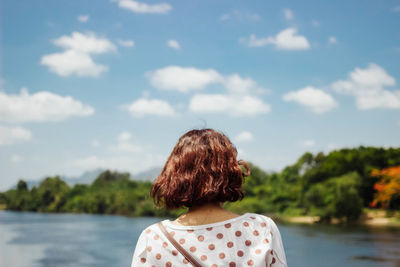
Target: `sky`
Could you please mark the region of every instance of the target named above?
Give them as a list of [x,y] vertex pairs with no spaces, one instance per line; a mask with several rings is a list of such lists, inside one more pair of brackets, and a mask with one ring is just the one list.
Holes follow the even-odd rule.
[[294,162],[305,152],[328,152],[339,148],[365,146],[400,147],[400,1],[315,1],[278,1],[196,0],[188,1],[150,0],[75,0],[65,1],[43,0],[2,0],[0,4],[0,191],[6,190],[22,178],[30,180],[50,175],[76,176],[97,168],[106,168],[135,174],[164,164],[178,138],[192,128],[213,128],[226,134],[238,149],[240,158],[251,162],[268,171],[277,171]]

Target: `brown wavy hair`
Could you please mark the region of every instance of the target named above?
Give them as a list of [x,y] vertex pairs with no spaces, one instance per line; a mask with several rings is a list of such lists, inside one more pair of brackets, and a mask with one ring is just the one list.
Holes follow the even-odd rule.
[[[155,181],[151,188],[150,194],[157,206],[169,209],[176,209],[182,207],[189,207],[201,205],[207,203],[224,202],[228,201],[233,202],[243,198],[243,193],[241,187],[243,183],[244,177],[250,174],[249,168],[245,162],[241,160],[237,161],[237,150],[226,135],[211,129],[203,129],[199,130],[191,130],[179,138],[159,176]],[[245,170],[240,167],[243,166]]]

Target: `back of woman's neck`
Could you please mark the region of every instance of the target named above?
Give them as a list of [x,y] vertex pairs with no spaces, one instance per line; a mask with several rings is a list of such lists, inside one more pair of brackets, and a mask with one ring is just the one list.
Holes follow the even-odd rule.
[[189,208],[188,212],[178,217],[173,223],[177,225],[190,226],[209,224],[223,221],[231,219],[239,216],[239,215],[226,210],[222,208],[220,204],[216,204],[212,203],[213,204],[206,204],[199,206]]

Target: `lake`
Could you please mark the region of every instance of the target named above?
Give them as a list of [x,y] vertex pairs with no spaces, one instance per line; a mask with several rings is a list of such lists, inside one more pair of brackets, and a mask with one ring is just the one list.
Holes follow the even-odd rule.
[[[156,218],[131,218],[119,216],[74,214],[52,214],[21,212],[0,211],[0,267],[27,267],[86,266],[129,267],[136,241],[141,231],[147,226],[160,220]],[[289,266],[336,266],[400,266],[400,229],[386,228],[378,228],[311,225],[288,225],[278,224],[284,244]]]

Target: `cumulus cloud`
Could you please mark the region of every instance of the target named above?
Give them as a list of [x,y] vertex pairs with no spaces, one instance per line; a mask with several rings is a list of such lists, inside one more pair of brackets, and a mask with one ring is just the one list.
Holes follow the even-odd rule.
[[189,111],[200,113],[227,113],[234,116],[251,116],[259,114],[268,113],[271,107],[260,98],[251,94],[262,94],[268,91],[268,90],[259,86],[255,81],[250,78],[244,78],[237,74],[227,75],[223,75],[213,69],[199,69],[191,67],[169,66],[146,74],[153,86],[161,90],[173,90],[186,93],[186,92],[204,89],[207,86],[213,84],[221,85],[225,92],[222,94],[196,94],[190,98]]
[[223,77],[216,71],[212,69],[199,69],[191,67],[169,66],[164,68],[156,70],[152,72],[147,73],[147,77],[150,79],[150,83],[156,88],[163,90],[173,90],[183,92],[188,92],[192,90],[196,90],[201,89],[208,85],[213,83],[217,83],[223,81]]
[[77,20],[80,22],[85,23],[89,21],[90,16],[88,15],[81,15],[77,17]]
[[311,86],[309,86],[296,91],[292,91],[287,93],[283,95],[283,100],[287,102],[295,102],[306,107],[310,109],[314,112],[319,114],[324,113],[334,108],[338,105],[337,103],[331,95],[319,89],[315,88]]
[[16,163],[22,162],[24,160],[22,156],[15,154],[10,158],[10,160],[11,162]]
[[172,10],[172,6],[171,5],[167,3],[149,4],[137,1],[131,0],[119,0],[118,2],[118,6],[123,9],[125,9],[135,13],[141,13],[143,14],[148,13],[159,14],[163,14],[167,13]]
[[310,148],[315,146],[316,144],[315,140],[310,139],[308,140],[302,140],[298,142],[300,146],[307,148]]
[[120,46],[127,47],[134,47],[135,43],[133,40],[117,40],[117,41]]
[[4,126],[0,125],[0,146],[3,145],[9,145],[28,141],[32,139],[32,134],[29,130],[22,127],[16,126]]
[[117,140],[118,141],[116,144],[112,144],[109,148],[111,151],[118,152],[122,152],[135,153],[140,152],[144,150],[139,144],[135,144],[131,142],[132,136],[131,132],[123,131],[118,135]]
[[119,142],[125,142],[130,140],[132,136],[130,132],[124,131],[125,132],[121,132],[117,139],[118,139]]
[[242,22],[249,21],[259,21],[261,18],[258,14],[250,12],[241,11],[237,10],[235,10],[230,13],[227,13],[220,16],[220,20],[222,21],[235,20]]
[[262,47],[268,45],[273,45],[279,50],[306,50],[310,49],[310,45],[306,37],[301,35],[297,34],[297,28],[288,28],[283,30],[273,37],[274,36],[259,38],[254,34],[251,34],[249,38],[240,38],[240,42],[244,43],[250,47]]
[[400,109],[400,90],[395,91],[386,89],[387,86],[394,86],[396,83],[395,79],[386,72],[386,70],[374,63],[370,63],[367,68],[363,69],[359,68],[355,68],[352,72],[350,72],[347,79],[334,82],[331,86],[334,91],[341,94],[350,95],[355,97],[356,105],[358,109],[365,110],[378,108],[385,109]]
[[100,142],[96,139],[94,139],[91,141],[91,145],[94,147],[99,147],[100,146]]
[[156,153],[152,153],[145,150],[135,153],[124,153],[120,155],[111,155],[101,156],[93,155],[76,159],[68,163],[68,169],[74,169],[74,171],[78,170],[85,171],[89,169],[108,169],[122,171],[127,171],[133,174],[143,171],[147,170],[153,167],[160,166],[165,162],[165,156],[162,156]]
[[123,109],[128,110],[133,117],[143,117],[147,115],[164,116],[173,116],[176,114],[174,109],[168,102],[161,100],[157,99],[153,99],[141,98],[135,101],[134,101],[130,104],[122,107]]
[[263,93],[268,92],[268,90],[259,86],[258,85],[255,81],[250,78],[243,78],[239,75],[237,74],[233,74],[228,76],[224,77],[223,83],[225,87],[229,92],[239,94],[248,94],[251,92],[259,93]]
[[179,42],[175,40],[168,40],[167,42],[167,46],[171,48],[176,50],[180,50],[181,47],[180,46]]
[[191,98],[189,106],[190,110],[197,113],[226,113],[233,116],[253,116],[270,112],[270,106],[264,102],[260,98],[248,95],[215,94],[196,94]]
[[336,44],[337,42],[337,41],[336,37],[332,36],[331,35],[328,39],[329,43],[332,44]]
[[290,20],[294,19],[294,14],[292,10],[287,8],[283,9],[283,12],[285,19],[289,21]]
[[116,51],[116,48],[114,44],[106,38],[98,37],[93,33],[84,34],[79,32],[74,32],[69,36],[64,35],[57,39],[53,40],[53,44],[64,49],[64,51],[60,53],[53,53],[42,56],[40,63],[48,67],[50,71],[64,77],[73,75],[97,77],[103,72],[108,70],[107,66],[95,63],[92,58],[93,54],[101,54]]
[[253,140],[253,135],[251,132],[247,131],[244,131],[240,133],[234,138],[235,143],[236,142],[248,142]]
[[320,22],[314,19],[311,21],[312,26],[317,27],[321,26],[320,25]]
[[89,116],[95,113],[94,108],[88,105],[85,105],[79,101],[69,96],[62,96],[49,92],[43,91],[32,94],[30,94],[26,88],[22,88],[20,94],[10,95],[0,91],[0,121],[11,122],[9,123],[32,122],[57,121],[61,121],[72,116]]

